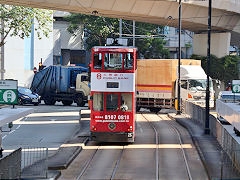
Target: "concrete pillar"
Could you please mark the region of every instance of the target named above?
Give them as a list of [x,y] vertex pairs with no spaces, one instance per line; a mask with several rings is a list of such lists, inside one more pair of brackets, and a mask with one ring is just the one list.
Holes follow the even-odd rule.
[[[227,33],[211,33],[211,54],[212,54],[219,58],[229,55],[229,51],[231,35],[229,32],[225,32]],[[195,34],[193,38],[193,54],[204,56],[207,56],[207,45],[208,47],[207,40],[207,34]]]

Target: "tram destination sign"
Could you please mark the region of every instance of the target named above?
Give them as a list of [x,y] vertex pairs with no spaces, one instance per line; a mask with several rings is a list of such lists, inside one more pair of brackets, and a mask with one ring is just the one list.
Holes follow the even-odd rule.
[[18,91],[17,93],[18,81],[16,80],[0,80],[0,104],[6,104],[13,105],[17,104],[18,100]]
[[232,80],[232,92],[235,93],[240,93],[240,80]]

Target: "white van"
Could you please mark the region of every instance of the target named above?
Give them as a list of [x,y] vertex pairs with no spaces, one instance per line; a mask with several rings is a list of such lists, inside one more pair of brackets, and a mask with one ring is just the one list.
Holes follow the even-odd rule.
[[218,97],[218,99],[222,100],[224,102],[240,102],[240,93],[232,93],[232,91],[220,91]]
[[[220,100],[225,103],[235,103],[240,102],[240,93],[232,93],[232,91],[220,91],[218,95],[218,100]],[[223,124],[230,124],[230,123],[217,113],[217,119]],[[220,111],[216,105],[216,108],[217,112]]]

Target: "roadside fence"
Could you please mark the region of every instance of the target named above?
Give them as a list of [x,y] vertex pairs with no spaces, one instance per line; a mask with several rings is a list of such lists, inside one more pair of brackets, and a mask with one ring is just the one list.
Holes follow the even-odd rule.
[[48,148],[42,147],[28,147],[23,149],[22,150],[22,161],[21,166],[22,171],[21,178],[35,178],[33,179],[40,178],[47,178],[48,174],[47,175],[48,169]]

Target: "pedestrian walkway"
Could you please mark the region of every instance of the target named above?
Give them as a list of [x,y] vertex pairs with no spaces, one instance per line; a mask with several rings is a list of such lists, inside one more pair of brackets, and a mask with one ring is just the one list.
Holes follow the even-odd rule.
[[1,127],[7,124],[8,123],[20,118],[29,115],[27,114],[31,114],[34,110],[33,108],[14,108],[10,106],[4,107],[1,106],[0,109],[0,127]]

